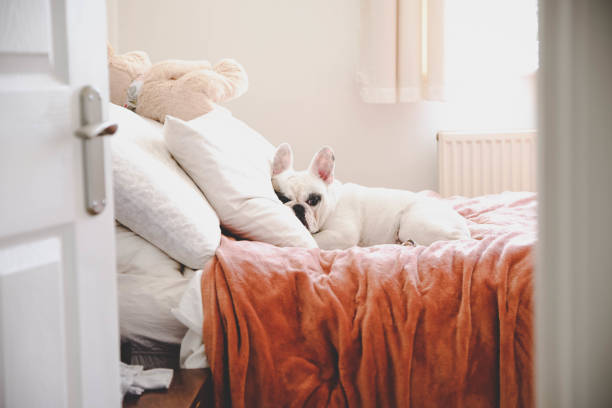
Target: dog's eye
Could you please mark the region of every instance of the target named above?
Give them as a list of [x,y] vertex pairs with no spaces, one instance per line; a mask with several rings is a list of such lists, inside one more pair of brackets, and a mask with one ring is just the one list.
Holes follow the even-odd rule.
[[276,194],[278,198],[283,204],[288,202],[291,200],[283,194],[277,191],[275,191]]
[[307,200],[306,201],[307,204],[312,207],[316,206],[320,201],[321,200],[321,196],[322,195],[313,193],[309,195]]

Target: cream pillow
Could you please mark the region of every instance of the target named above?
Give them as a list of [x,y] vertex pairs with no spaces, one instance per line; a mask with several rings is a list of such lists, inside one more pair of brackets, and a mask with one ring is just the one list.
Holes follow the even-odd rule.
[[117,122],[119,126],[117,134],[111,138],[114,183],[115,217],[118,221],[156,246],[178,262],[194,269],[203,268],[205,264],[214,254],[219,244],[221,232],[218,217],[199,189],[172,158],[165,145],[163,138],[161,124],[147,120],[124,108],[110,103],[109,112],[110,120]]
[[216,106],[214,110],[196,119],[186,122],[170,116],[165,117],[164,135],[168,149],[176,159],[201,189],[218,214],[222,225],[232,233],[243,238],[265,242],[280,246],[292,246],[312,248],[317,246],[313,238],[288,207],[284,206],[276,197],[271,182],[271,164],[275,149],[268,141],[241,121],[233,117],[227,109]]

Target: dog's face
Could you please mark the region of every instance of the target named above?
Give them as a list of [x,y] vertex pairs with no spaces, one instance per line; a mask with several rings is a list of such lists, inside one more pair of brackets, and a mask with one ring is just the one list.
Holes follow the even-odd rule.
[[297,217],[312,234],[318,232],[335,206],[335,200],[329,192],[329,188],[334,180],[334,164],[335,160],[333,152],[330,147],[324,147],[314,156],[308,169],[303,171],[296,172],[293,168],[293,154],[290,145],[284,142],[277,149],[273,160],[272,183],[279,200],[292,209]]

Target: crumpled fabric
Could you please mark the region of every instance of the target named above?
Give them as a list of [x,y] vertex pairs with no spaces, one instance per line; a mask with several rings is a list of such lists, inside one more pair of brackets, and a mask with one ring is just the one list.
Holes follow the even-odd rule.
[[172,380],[173,374],[173,370],[171,369],[160,368],[145,370],[139,365],[130,365],[120,362],[121,392],[123,398],[127,394],[141,395],[145,390],[162,389],[168,389]]

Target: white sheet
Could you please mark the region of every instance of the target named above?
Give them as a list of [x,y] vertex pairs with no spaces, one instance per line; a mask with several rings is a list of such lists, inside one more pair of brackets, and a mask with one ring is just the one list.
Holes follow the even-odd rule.
[[188,285],[177,307],[172,309],[173,315],[186,326],[188,330],[181,343],[180,354],[180,364],[181,368],[204,368],[209,367],[202,338],[203,314],[202,306],[201,279],[202,271],[200,270],[195,272]]

